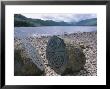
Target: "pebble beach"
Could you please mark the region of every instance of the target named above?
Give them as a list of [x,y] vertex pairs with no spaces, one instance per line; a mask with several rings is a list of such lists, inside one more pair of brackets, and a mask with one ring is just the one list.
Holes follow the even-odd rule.
[[[97,76],[97,32],[79,32],[77,33],[73,33],[69,34],[59,35],[58,36],[62,38],[67,38],[71,40],[71,42],[76,43],[74,44],[80,45],[83,51],[86,58],[86,62],[84,66],[84,69],[81,70],[77,72],[65,75],[66,76]],[[48,60],[46,58],[46,50],[47,44],[49,40],[52,37],[50,36],[42,36],[40,37],[28,37],[24,40],[28,40],[37,51],[38,49],[38,52],[41,57],[43,61],[44,65],[45,76],[62,76],[58,74],[53,70],[53,69],[48,66]],[[17,49],[19,48],[21,43],[21,39],[17,38],[15,38],[14,41],[14,48]]]

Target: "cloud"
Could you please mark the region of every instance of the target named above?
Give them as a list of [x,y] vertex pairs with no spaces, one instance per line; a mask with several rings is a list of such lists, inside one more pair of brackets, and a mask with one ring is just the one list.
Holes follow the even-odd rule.
[[95,18],[97,17],[96,14],[76,14],[72,17],[77,21],[86,19]]
[[95,18],[97,17],[96,14],[92,13],[94,14],[67,14],[69,13],[61,14],[55,14],[51,13],[53,14],[21,14],[29,18],[40,19],[44,20],[48,20],[61,21],[69,22],[74,21],[78,21],[86,19]]

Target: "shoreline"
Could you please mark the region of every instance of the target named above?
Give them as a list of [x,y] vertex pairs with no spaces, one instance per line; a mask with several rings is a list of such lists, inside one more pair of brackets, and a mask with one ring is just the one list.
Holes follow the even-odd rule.
[[[79,32],[77,33],[65,34],[61,36],[62,35],[58,35],[59,37],[66,38],[70,39],[71,41],[72,42],[78,45],[81,45],[86,58],[86,63],[84,67],[85,68],[76,73],[65,75],[68,76],[97,76],[97,32]],[[48,62],[46,58],[46,49],[47,43],[51,36],[46,36],[48,37],[42,36],[40,38],[36,37],[29,37],[25,39],[28,40],[36,50],[38,50],[39,53],[43,60],[45,66],[45,70],[46,76],[53,76],[57,75],[58,77],[58,74],[54,72],[55,71],[48,66]],[[15,41],[14,45],[15,49],[20,49],[21,40],[17,38],[15,38],[14,43]]]

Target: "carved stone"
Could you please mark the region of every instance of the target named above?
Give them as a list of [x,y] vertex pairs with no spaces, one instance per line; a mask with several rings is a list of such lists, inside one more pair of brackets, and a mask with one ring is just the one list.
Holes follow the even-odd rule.
[[61,38],[56,36],[53,36],[53,38],[52,36],[48,42],[46,51],[46,55],[48,62],[50,66],[51,67],[58,73],[60,74],[65,73],[67,73],[68,70],[71,70],[71,73],[74,72],[78,71],[83,68],[86,61],[85,55],[84,54],[80,46],[76,45],[72,42],[71,41],[71,40],[66,38],[65,40],[65,38]]
[[67,63],[68,57],[67,52],[66,54],[67,50],[66,52],[66,46],[63,40],[60,38],[56,36],[52,36],[54,37],[50,37],[52,38],[48,41],[47,46],[46,53],[46,57],[48,61],[50,67],[54,69],[57,73],[61,74],[63,71],[64,73],[64,71],[66,67],[65,67]]

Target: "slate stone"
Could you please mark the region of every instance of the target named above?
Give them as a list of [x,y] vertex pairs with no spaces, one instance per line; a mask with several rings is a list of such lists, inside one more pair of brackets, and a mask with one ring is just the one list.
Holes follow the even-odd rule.
[[65,67],[67,63],[68,57],[66,50],[66,46],[63,40],[63,39],[60,38],[56,36],[52,36],[54,37],[51,37],[47,44],[46,53],[46,57],[48,61],[50,67],[54,69],[57,73],[62,73],[65,69],[67,67]]

